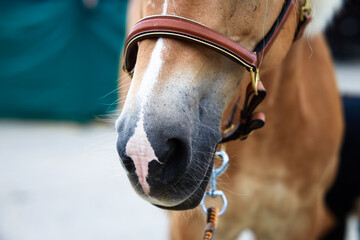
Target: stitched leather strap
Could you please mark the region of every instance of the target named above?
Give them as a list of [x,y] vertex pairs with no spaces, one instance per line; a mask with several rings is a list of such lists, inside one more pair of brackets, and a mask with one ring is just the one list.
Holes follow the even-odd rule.
[[293,0],[286,0],[282,9],[279,15],[269,32],[265,35],[263,39],[259,41],[259,42],[255,48],[254,51],[258,53],[258,56],[264,56],[266,53],[270,48],[277,37],[283,26],[289,16],[294,5],[295,4]]
[[[248,50],[225,36],[203,25],[192,20],[176,16],[164,15],[151,16],[142,19],[132,28],[125,42],[124,53],[125,62],[123,67],[125,71],[130,73],[135,66],[138,48],[137,43],[143,39],[163,37],[180,39],[194,42],[212,49],[245,66],[248,70],[252,67],[258,67],[263,57],[270,48],[278,35],[283,25],[290,14],[291,10],[294,6],[294,0],[287,0],[284,5],[277,19],[270,30],[263,39],[259,41],[253,52]],[[305,15],[303,20],[299,21],[295,35],[294,42],[301,37],[306,26],[311,20],[311,13]]]
[[124,55],[125,59],[124,68],[127,72],[131,72],[135,66],[138,48],[138,42],[144,39],[164,37],[169,38],[173,38],[193,42],[212,49],[243,65],[248,69],[258,67],[259,63],[257,55],[238,44],[227,37],[201,24],[188,19],[176,16],[164,15],[160,15],[156,16],[150,16],[139,21],[131,30],[125,43]]

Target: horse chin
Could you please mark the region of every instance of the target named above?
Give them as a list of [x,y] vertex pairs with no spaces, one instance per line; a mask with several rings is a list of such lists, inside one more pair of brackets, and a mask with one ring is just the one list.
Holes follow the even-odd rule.
[[170,210],[178,210],[176,211],[185,210],[189,210],[194,208],[198,206],[200,203],[205,193],[207,185],[208,185],[211,173],[212,173],[213,164],[210,164],[210,165],[202,181],[198,187],[195,191],[193,191],[195,192],[182,202],[174,206],[167,206],[156,204],[152,204],[155,206],[163,209]]

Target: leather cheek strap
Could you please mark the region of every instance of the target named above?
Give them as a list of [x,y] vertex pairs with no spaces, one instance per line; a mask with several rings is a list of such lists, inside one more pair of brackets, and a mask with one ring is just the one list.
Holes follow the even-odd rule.
[[305,15],[304,18],[304,20],[299,22],[295,35],[293,42],[294,41],[295,41],[301,38],[303,34],[305,29],[308,24],[311,21],[312,17],[311,15]]

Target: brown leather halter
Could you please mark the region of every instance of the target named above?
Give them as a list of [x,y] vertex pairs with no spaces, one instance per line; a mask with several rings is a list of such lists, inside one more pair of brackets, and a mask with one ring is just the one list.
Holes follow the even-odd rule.
[[[137,22],[130,31],[124,45],[124,62],[123,69],[132,77],[136,61],[138,49],[138,43],[144,39],[165,37],[188,41],[207,47],[219,53],[244,66],[250,72],[251,80],[247,90],[244,107],[240,114],[240,122],[234,126],[232,123],[237,109],[237,103],[234,107],[233,113],[227,124],[228,129],[223,135],[221,143],[237,139],[246,139],[249,134],[254,130],[263,127],[265,122],[265,117],[264,113],[253,113],[255,109],[266,96],[266,91],[260,79],[259,72],[259,66],[264,56],[275,40],[295,4],[293,0],[286,0],[282,9],[277,19],[270,30],[265,36],[257,45],[253,51],[247,49],[223,35],[203,25],[192,20],[177,16],[169,15],[157,15],[146,17]],[[311,9],[308,0],[306,0],[301,10],[301,17],[295,35],[294,40],[300,37],[306,25],[311,20]]]

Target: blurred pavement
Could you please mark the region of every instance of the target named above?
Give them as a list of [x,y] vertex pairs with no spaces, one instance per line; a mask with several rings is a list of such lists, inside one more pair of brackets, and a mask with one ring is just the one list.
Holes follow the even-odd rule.
[[166,212],[159,209],[142,200],[134,193],[120,164],[115,148],[116,136],[113,125],[99,124],[81,125],[62,123],[0,121],[0,240],[90,240],[149,239],[149,235],[160,240],[167,239],[167,231]]
[[[119,162],[115,147],[116,135],[113,124],[99,124],[81,125],[69,123],[50,122],[32,122],[0,120],[0,240],[98,240],[102,239],[109,240],[121,239],[130,240],[154,239],[159,240],[168,239],[168,226],[166,212],[155,207],[139,198],[133,191]],[[337,70],[343,92],[360,95],[360,62],[339,65]],[[356,236],[348,237],[348,240],[360,240]]]

